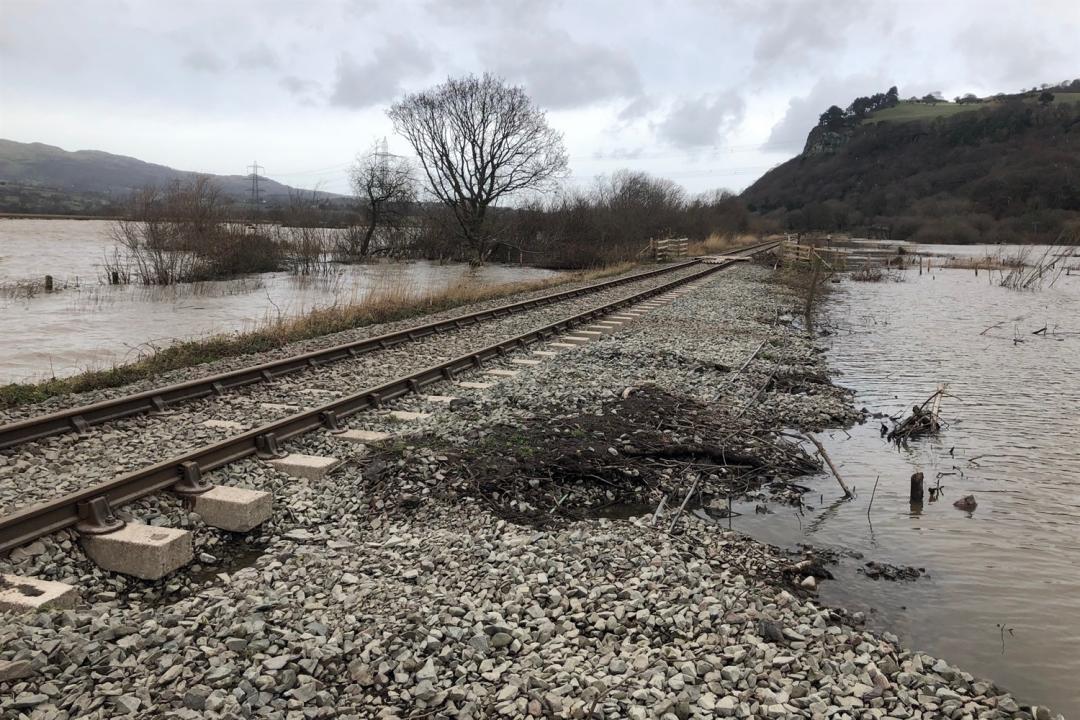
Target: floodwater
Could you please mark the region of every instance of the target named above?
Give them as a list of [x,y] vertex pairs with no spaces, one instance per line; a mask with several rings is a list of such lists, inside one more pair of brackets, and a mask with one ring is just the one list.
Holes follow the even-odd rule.
[[960,245],[944,244],[921,244],[907,241],[883,240],[860,238],[845,238],[827,242],[827,247],[844,253],[848,270],[852,270],[866,264],[879,266],[890,260],[894,260],[902,253],[908,264],[918,265],[924,261],[931,268],[955,260],[1002,260],[1024,258],[1030,265],[1045,258],[1061,257],[1074,273],[1080,271],[1080,259],[1072,248],[1044,245],[1018,245],[981,243]]
[[[462,281],[484,285],[545,278],[555,273],[537,268],[491,265],[476,270],[460,264],[445,265],[423,262],[340,266],[331,277],[302,278],[283,273],[256,274],[229,281],[206,282],[167,287],[105,285],[101,265],[114,246],[108,221],[0,219],[0,383],[58,377],[128,362],[144,353],[179,340],[219,333],[248,330],[279,317],[296,315],[318,308],[357,301],[383,287],[409,286],[419,291],[438,290]],[[41,284],[46,274],[53,276],[56,293],[42,293]]]
[[[805,500],[815,509],[800,517],[788,507],[774,506],[769,516],[745,514],[732,520],[734,527],[767,542],[790,547],[800,542],[863,553],[864,559],[844,559],[835,571],[837,579],[819,585],[824,601],[870,612],[872,624],[895,631],[911,646],[938,655],[976,675],[992,679],[1027,703],[1047,705],[1069,717],[1080,717],[1080,431],[1080,277],[1075,273],[1038,292],[1008,290],[989,283],[986,271],[939,270],[921,275],[909,268],[903,282],[863,283],[845,281],[828,302],[829,362],[839,384],[855,389],[857,406],[892,416],[926,400],[942,382],[949,385],[940,413],[949,426],[938,436],[897,448],[880,437],[881,420],[819,435],[846,482],[857,489],[857,499],[845,503],[833,477],[822,474],[805,482],[814,490]],[[872,581],[856,571],[870,559],[925,569],[928,576],[913,582]],[[916,509],[909,505],[909,477],[922,470],[929,488],[941,482],[944,498]],[[971,514],[953,507],[954,500],[973,494],[979,506]]]

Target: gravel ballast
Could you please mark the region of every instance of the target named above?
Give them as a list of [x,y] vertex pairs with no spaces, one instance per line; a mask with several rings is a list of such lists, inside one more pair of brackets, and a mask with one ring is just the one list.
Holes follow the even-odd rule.
[[[350,418],[350,427],[391,432],[399,438],[380,448],[352,445],[318,432],[286,444],[289,451],[332,455],[344,461],[329,477],[312,482],[290,478],[255,460],[241,461],[211,475],[212,482],[274,491],[275,517],[245,537],[205,528],[170,495],[153,496],[123,508],[130,517],[194,530],[197,562],[163,581],[150,583],[104,573],[87,561],[70,532],[54,534],[0,561],[0,571],[77,584],[84,598],[75,610],[6,617],[0,629],[0,716],[7,718],[237,718],[697,718],[1054,718],[1046,708],[1022,706],[1003,689],[864,627],[860,616],[817,604],[790,555],[675,510],[693,477],[712,492],[730,492],[737,471],[697,455],[655,459],[655,483],[632,483],[639,501],[652,508],[665,493],[673,498],[654,524],[651,510],[616,520],[594,517],[619,473],[643,466],[620,463],[634,449],[727,447],[755,460],[786,448],[769,428],[815,429],[859,420],[848,393],[823,382],[823,357],[790,318],[800,302],[764,268],[743,266],[716,274],[701,287],[590,344],[561,353],[533,367],[504,362],[518,377],[468,376],[496,385],[475,391],[447,384],[429,390],[459,398],[451,403],[406,397],[387,408],[432,413],[427,419],[396,423],[378,412]],[[550,427],[591,429],[566,436],[583,458],[612,472],[593,482],[583,475],[541,479],[539,473],[571,467],[537,455],[541,446],[513,446],[514,432]],[[667,398],[704,424],[710,407],[731,435],[663,414],[663,427],[603,437],[604,417],[633,407],[634,398]],[[513,457],[536,486],[526,509],[478,482],[479,457]],[[790,477],[771,460],[753,471],[783,484]]]

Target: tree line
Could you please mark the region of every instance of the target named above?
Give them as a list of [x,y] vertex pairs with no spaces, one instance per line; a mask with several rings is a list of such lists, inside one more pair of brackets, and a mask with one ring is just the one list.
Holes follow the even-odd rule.
[[870,96],[857,97],[845,110],[835,105],[829,107],[819,118],[818,126],[834,131],[856,126],[866,117],[873,112],[882,109],[895,106],[899,103],[899,95],[897,86],[892,86],[884,93],[876,93]]
[[[375,144],[355,160],[350,169],[352,197],[347,204],[321,197],[299,195],[262,216],[289,232],[256,230],[278,243],[273,262],[306,272],[320,269],[313,256],[328,262],[362,262],[375,255],[470,261],[510,260],[556,267],[588,267],[640,256],[651,239],[675,236],[703,239],[713,234],[745,232],[753,220],[734,194],[721,190],[690,197],[677,183],[638,172],[621,171],[599,179],[588,189],[567,188],[568,158],[562,135],[549,125],[545,112],[520,88],[489,74],[450,79],[428,90],[405,95],[386,110],[395,130],[412,148],[414,159],[388,153],[384,144]],[[119,233],[125,247],[216,247],[215,240],[163,243],[158,237],[141,236],[139,228],[157,227],[183,204],[176,199],[209,190],[201,187],[173,187],[151,195],[137,194],[128,213],[141,224],[122,224]],[[340,227],[331,232],[302,234],[301,229],[330,222]],[[191,229],[193,225],[180,218],[170,227]]]

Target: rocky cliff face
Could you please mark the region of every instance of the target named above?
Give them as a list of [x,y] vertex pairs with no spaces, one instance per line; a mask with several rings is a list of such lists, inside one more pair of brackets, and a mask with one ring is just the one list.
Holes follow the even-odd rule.
[[808,135],[802,155],[808,157],[835,154],[840,148],[847,144],[854,133],[854,128],[845,128],[841,130],[831,130],[821,126],[815,126]]

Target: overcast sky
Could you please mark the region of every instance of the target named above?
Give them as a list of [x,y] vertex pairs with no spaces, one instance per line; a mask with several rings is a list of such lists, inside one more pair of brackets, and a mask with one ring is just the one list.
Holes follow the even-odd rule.
[[719,187],[742,189],[772,166],[797,153],[817,116],[830,104],[845,106],[855,97],[899,86],[901,97],[941,90],[949,98],[968,92],[982,95],[1079,77],[1080,0],[814,0],[614,0],[607,2],[524,0],[212,0],[0,0],[0,138],[124,154],[182,169],[238,175],[256,158],[270,177],[299,186],[346,192],[348,165],[355,155],[386,135],[391,151],[407,154],[405,142],[394,135],[384,110],[398,96],[458,75],[491,71],[525,87],[564,136],[571,158],[572,181],[587,185],[594,176],[629,166],[674,179],[693,191]]

